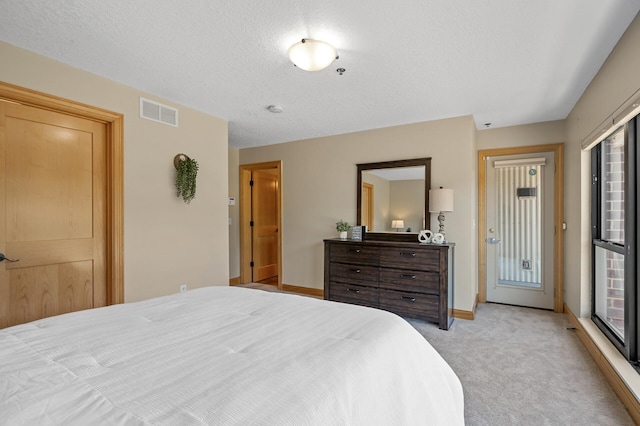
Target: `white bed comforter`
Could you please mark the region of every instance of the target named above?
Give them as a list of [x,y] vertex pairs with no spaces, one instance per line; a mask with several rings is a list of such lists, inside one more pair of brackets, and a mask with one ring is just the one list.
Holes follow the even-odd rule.
[[171,296],[64,315],[0,330],[0,424],[15,425],[313,425],[463,425],[463,392],[459,380],[439,354],[404,319],[384,311],[297,296],[230,287],[209,287]]

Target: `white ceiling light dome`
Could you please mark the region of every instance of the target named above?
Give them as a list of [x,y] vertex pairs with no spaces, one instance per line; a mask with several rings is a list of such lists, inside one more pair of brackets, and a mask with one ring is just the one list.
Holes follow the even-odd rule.
[[306,38],[292,45],[288,50],[288,54],[291,61],[298,67],[307,71],[318,71],[324,69],[333,63],[338,57],[336,49],[326,42]]

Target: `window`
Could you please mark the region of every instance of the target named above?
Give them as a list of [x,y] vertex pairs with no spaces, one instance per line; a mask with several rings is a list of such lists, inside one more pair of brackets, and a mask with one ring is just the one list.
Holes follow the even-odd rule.
[[636,298],[636,227],[637,221],[635,203],[636,197],[637,165],[636,148],[636,117],[620,128],[592,149],[592,318],[597,325],[628,359],[635,364],[638,360],[637,349],[639,340],[637,322],[638,302]]

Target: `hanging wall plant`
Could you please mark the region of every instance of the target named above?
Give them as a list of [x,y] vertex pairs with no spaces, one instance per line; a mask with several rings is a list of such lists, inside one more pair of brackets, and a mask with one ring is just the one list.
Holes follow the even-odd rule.
[[178,154],[174,159],[174,164],[177,170],[176,177],[176,182],[177,196],[182,197],[185,203],[189,204],[194,197],[195,199],[196,189],[196,180],[198,169],[198,164],[196,160],[190,158],[184,154]]

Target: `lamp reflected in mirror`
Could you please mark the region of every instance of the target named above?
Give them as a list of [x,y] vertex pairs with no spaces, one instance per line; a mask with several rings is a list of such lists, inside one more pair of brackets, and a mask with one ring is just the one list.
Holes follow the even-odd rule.
[[396,232],[399,232],[399,230],[404,228],[404,221],[402,220],[393,220],[391,226],[391,228],[396,229]]

